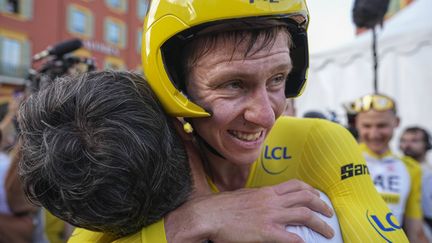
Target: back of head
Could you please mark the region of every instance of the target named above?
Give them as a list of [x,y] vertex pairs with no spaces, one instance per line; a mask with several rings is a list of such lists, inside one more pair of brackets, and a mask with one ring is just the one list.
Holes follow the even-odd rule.
[[65,78],[58,80],[46,89],[32,95],[22,106],[19,113],[19,121],[22,131],[22,159],[20,163],[20,171],[26,192],[31,200],[42,205],[55,215],[76,226],[98,231],[103,231],[120,236],[132,233],[158,220],[185,201],[191,189],[190,173],[185,150],[171,123],[146,82],[138,75],[126,72],[116,72],[104,71],[83,74],[74,78]]
[[312,118],[327,119],[327,117],[322,113],[318,111],[310,111],[306,112],[303,116],[303,117],[308,118]]

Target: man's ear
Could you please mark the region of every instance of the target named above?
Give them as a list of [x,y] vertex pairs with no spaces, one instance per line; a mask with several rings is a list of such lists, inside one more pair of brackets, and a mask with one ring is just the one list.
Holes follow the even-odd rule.
[[200,156],[200,154],[195,145],[193,140],[193,136],[192,132],[185,131],[185,124],[190,124],[181,118],[172,118],[175,128],[183,141],[188,157],[189,165],[191,169],[192,178],[193,178],[194,189],[191,198],[199,197],[200,196],[212,194],[212,192],[207,180],[206,174],[203,166],[203,162]]
[[175,128],[183,141],[192,141],[193,139],[192,131],[193,131],[192,127],[191,127],[190,123],[186,122],[183,118],[178,117],[176,118],[172,118],[173,123]]
[[207,178],[203,164],[203,161],[197,148],[192,141],[185,141],[184,144],[188,157],[189,164],[193,180],[194,188],[192,195],[191,193],[191,198],[212,194],[211,186],[208,183]]
[[400,119],[397,115],[395,121],[396,122],[395,127],[396,129],[400,124]]

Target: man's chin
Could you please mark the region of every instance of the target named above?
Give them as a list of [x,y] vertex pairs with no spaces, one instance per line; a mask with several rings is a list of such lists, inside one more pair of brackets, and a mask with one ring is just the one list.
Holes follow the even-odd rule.
[[376,154],[380,155],[386,152],[387,150],[388,149],[384,146],[378,145],[370,145],[368,146],[370,150]]
[[254,163],[258,158],[259,157],[259,153],[255,155],[256,154],[252,153],[244,156],[239,156],[232,160],[235,164],[242,165],[250,165]]
[[417,158],[418,156],[419,155],[414,152],[409,150],[405,150],[407,151],[403,151],[404,155],[414,158]]

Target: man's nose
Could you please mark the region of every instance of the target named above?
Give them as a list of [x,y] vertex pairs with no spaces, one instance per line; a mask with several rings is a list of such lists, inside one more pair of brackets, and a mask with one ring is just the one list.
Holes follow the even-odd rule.
[[370,128],[369,132],[369,136],[372,138],[380,138],[381,136],[380,132],[379,131],[381,130],[377,129],[379,128],[374,127]]
[[247,102],[247,106],[244,113],[244,117],[246,121],[259,125],[259,126],[268,128],[274,125],[275,119],[275,113],[274,108],[269,95],[267,89],[263,88],[256,91],[252,93]]

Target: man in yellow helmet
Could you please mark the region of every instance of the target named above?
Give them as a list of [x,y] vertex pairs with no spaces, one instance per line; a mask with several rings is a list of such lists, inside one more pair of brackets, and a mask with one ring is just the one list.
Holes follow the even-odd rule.
[[422,220],[421,197],[421,170],[419,165],[413,160],[408,157],[399,157],[392,153],[389,144],[392,138],[394,130],[399,124],[399,119],[396,112],[396,106],[395,101],[386,95],[378,94],[370,94],[357,99],[353,104],[353,109],[357,112],[356,119],[356,127],[358,131],[362,151],[367,163],[371,176],[378,191],[386,202],[394,215],[393,219],[397,219],[403,227],[411,243],[412,242],[427,242],[423,229]]
[[[206,181],[195,180],[196,194],[187,202],[167,215],[161,220],[128,237],[118,239],[114,242],[201,242],[207,240],[218,242],[301,242],[300,237],[285,230],[286,225],[304,225],[331,239],[333,231],[314,211],[331,217],[332,211],[319,197],[314,187],[327,194],[331,200],[339,220],[344,242],[407,242],[404,233],[397,227],[389,226],[387,219],[391,213],[374,189],[365,164],[355,142],[347,131],[333,123],[311,119],[279,118],[285,107],[285,99],[300,95],[305,83],[308,65],[308,54],[306,30],[309,16],[304,0],[188,0],[182,1],[160,0],[151,1],[144,24],[142,52],[144,75],[169,115],[183,118],[185,131],[180,131],[183,141],[192,141],[199,157],[191,162],[194,178],[206,178]],[[107,235],[80,230],[75,233],[72,242],[107,242]],[[209,185],[214,194],[202,193]]]

